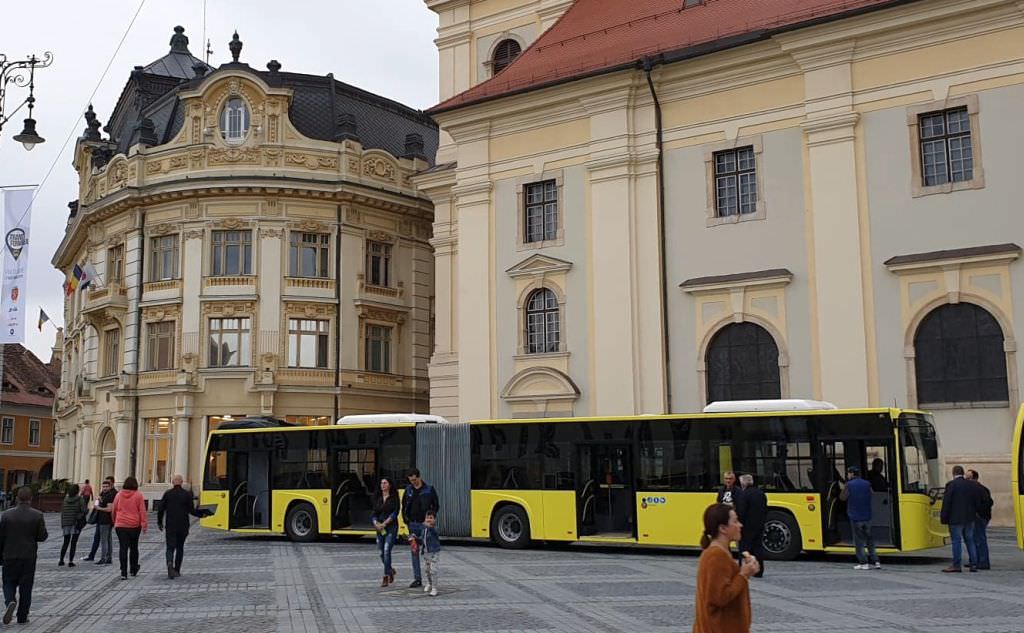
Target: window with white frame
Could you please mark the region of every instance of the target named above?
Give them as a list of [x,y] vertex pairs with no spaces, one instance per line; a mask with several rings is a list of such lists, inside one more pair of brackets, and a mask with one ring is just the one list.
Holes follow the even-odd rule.
[[365,328],[365,370],[374,372],[391,373],[391,345],[393,328],[388,326],[367,324]]
[[29,434],[28,445],[34,447],[39,447],[41,440],[41,421],[37,419],[29,419]]
[[120,244],[107,250],[107,278],[108,282],[112,283],[116,282],[121,284],[124,274],[124,245]]
[[165,321],[147,324],[147,370],[161,370],[172,369],[174,365],[175,321]]
[[250,361],[250,320],[247,316],[240,318],[210,318],[209,323],[209,367],[249,366]]
[[211,233],[211,276],[250,275],[252,271],[252,233],[248,230],[218,230]]
[[551,353],[558,352],[560,347],[560,320],[558,300],[554,292],[546,288],[540,288],[532,293],[527,300],[525,320],[526,330],[526,350],[528,354]]
[[967,106],[926,113],[919,116],[919,138],[922,169],[923,187],[970,181],[974,178],[974,172],[971,125]]
[[366,282],[368,285],[388,287],[391,285],[390,272],[392,247],[388,244],[368,240],[366,248]]
[[250,125],[250,113],[243,99],[234,96],[226,102],[222,111],[220,124],[222,137],[225,142],[231,144],[239,144],[243,142],[248,133]]
[[120,329],[112,329],[104,331],[104,348],[103,375],[107,376],[111,376],[115,375],[119,372],[121,364],[120,349]]
[[289,236],[290,275],[294,277],[329,278],[330,234],[321,233],[313,233],[291,232]]
[[289,367],[322,368],[328,368],[329,340],[330,322],[326,320],[300,319],[289,319]]
[[178,235],[170,235],[151,238],[151,258],[150,281],[158,281],[178,278],[179,243]]
[[525,184],[525,204],[524,243],[531,243],[548,241],[558,239],[558,189],[556,180],[552,179],[537,183]]
[[146,419],[145,454],[143,478],[145,483],[169,483],[169,460],[172,436],[170,418],[163,417]]
[[0,423],[0,444],[14,444],[14,437],[15,419],[10,417],[3,417]]
[[748,146],[714,153],[714,171],[715,211],[717,217],[724,217],[756,213],[758,197],[755,154],[753,146]]

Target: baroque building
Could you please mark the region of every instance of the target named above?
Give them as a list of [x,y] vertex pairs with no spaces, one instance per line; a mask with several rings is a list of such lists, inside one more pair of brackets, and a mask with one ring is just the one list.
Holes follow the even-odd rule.
[[[411,185],[410,175],[430,168],[437,145],[437,127],[420,112],[326,76],[285,72],[275,59],[261,71],[239,61],[242,45],[237,32],[229,46],[234,60],[215,68],[192,56],[182,27],[176,27],[168,54],[146,66],[135,67],[104,129],[91,105],[73,159],[81,185],[53,264],[81,287],[66,296],[63,376],[57,403],[56,474],[76,481],[137,475],[147,496],[162,490],[174,472],[198,482],[206,434],[224,420],[247,415],[270,415],[300,423],[329,423],[343,414],[385,411],[427,411],[427,364],[432,334],[433,261],[429,242],[433,205]],[[77,283],[76,268],[94,277]]]
[[58,330],[50,361],[45,364],[28,349],[18,343],[1,345],[2,391],[0,395],[0,490],[9,491],[20,486],[51,478],[53,470],[54,434],[53,403],[59,387],[61,368],[61,343],[62,333]]
[[429,110],[442,129],[436,166],[415,178],[435,202],[436,345],[430,366],[432,413],[455,419],[564,415],[613,415],[697,411],[712,400],[809,396],[845,407],[898,406],[933,411],[946,462],[976,467],[996,497],[996,522],[1009,521],[1009,449],[1024,365],[1014,342],[1024,327],[1024,270],[1019,263],[1024,222],[1016,209],[1024,187],[1015,167],[1023,138],[1017,120],[1024,97],[1024,6],[1012,0],[786,0],[752,3],[735,0],[661,0],[646,2],[491,0],[426,0],[439,16],[441,103]]

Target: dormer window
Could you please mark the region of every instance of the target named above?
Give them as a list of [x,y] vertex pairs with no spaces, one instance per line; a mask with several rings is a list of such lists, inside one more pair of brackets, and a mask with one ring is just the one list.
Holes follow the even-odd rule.
[[250,123],[250,113],[243,99],[235,97],[228,100],[222,111],[220,124],[222,137],[225,142],[231,144],[239,144],[243,142],[248,134]]
[[522,51],[520,44],[516,40],[510,39],[505,39],[499,43],[495,49],[492,61],[492,66],[493,74],[497,74],[513,62],[519,55]]

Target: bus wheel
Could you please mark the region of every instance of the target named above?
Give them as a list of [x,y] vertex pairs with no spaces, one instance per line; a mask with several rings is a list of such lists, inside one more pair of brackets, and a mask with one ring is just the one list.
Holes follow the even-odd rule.
[[529,520],[524,510],[516,505],[507,505],[496,510],[492,516],[491,527],[492,539],[496,541],[498,545],[505,548],[520,549],[528,547],[531,542]]
[[762,539],[762,545],[764,549],[765,558],[769,560],[794,560],[802,549],[802,537],[798,526],[793,516],[785,512],[773,510],[767,513]]
[[299,542],[310,542],[315,540],[318,536],[316,511],[312,505],[308,503],[299,503],[291,508],[288,512],[285,523],[286,533],[292,541]]

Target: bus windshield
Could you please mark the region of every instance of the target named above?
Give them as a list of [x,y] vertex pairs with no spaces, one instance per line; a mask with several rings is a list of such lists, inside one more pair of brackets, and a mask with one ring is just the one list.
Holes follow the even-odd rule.
[[899,418],[900,442],[902,453],[902,491],[906,493],[919,493],[924,494],[941,489],[941,472],[938,453],[938,440],[930,415],[914,413],[902,413]]

